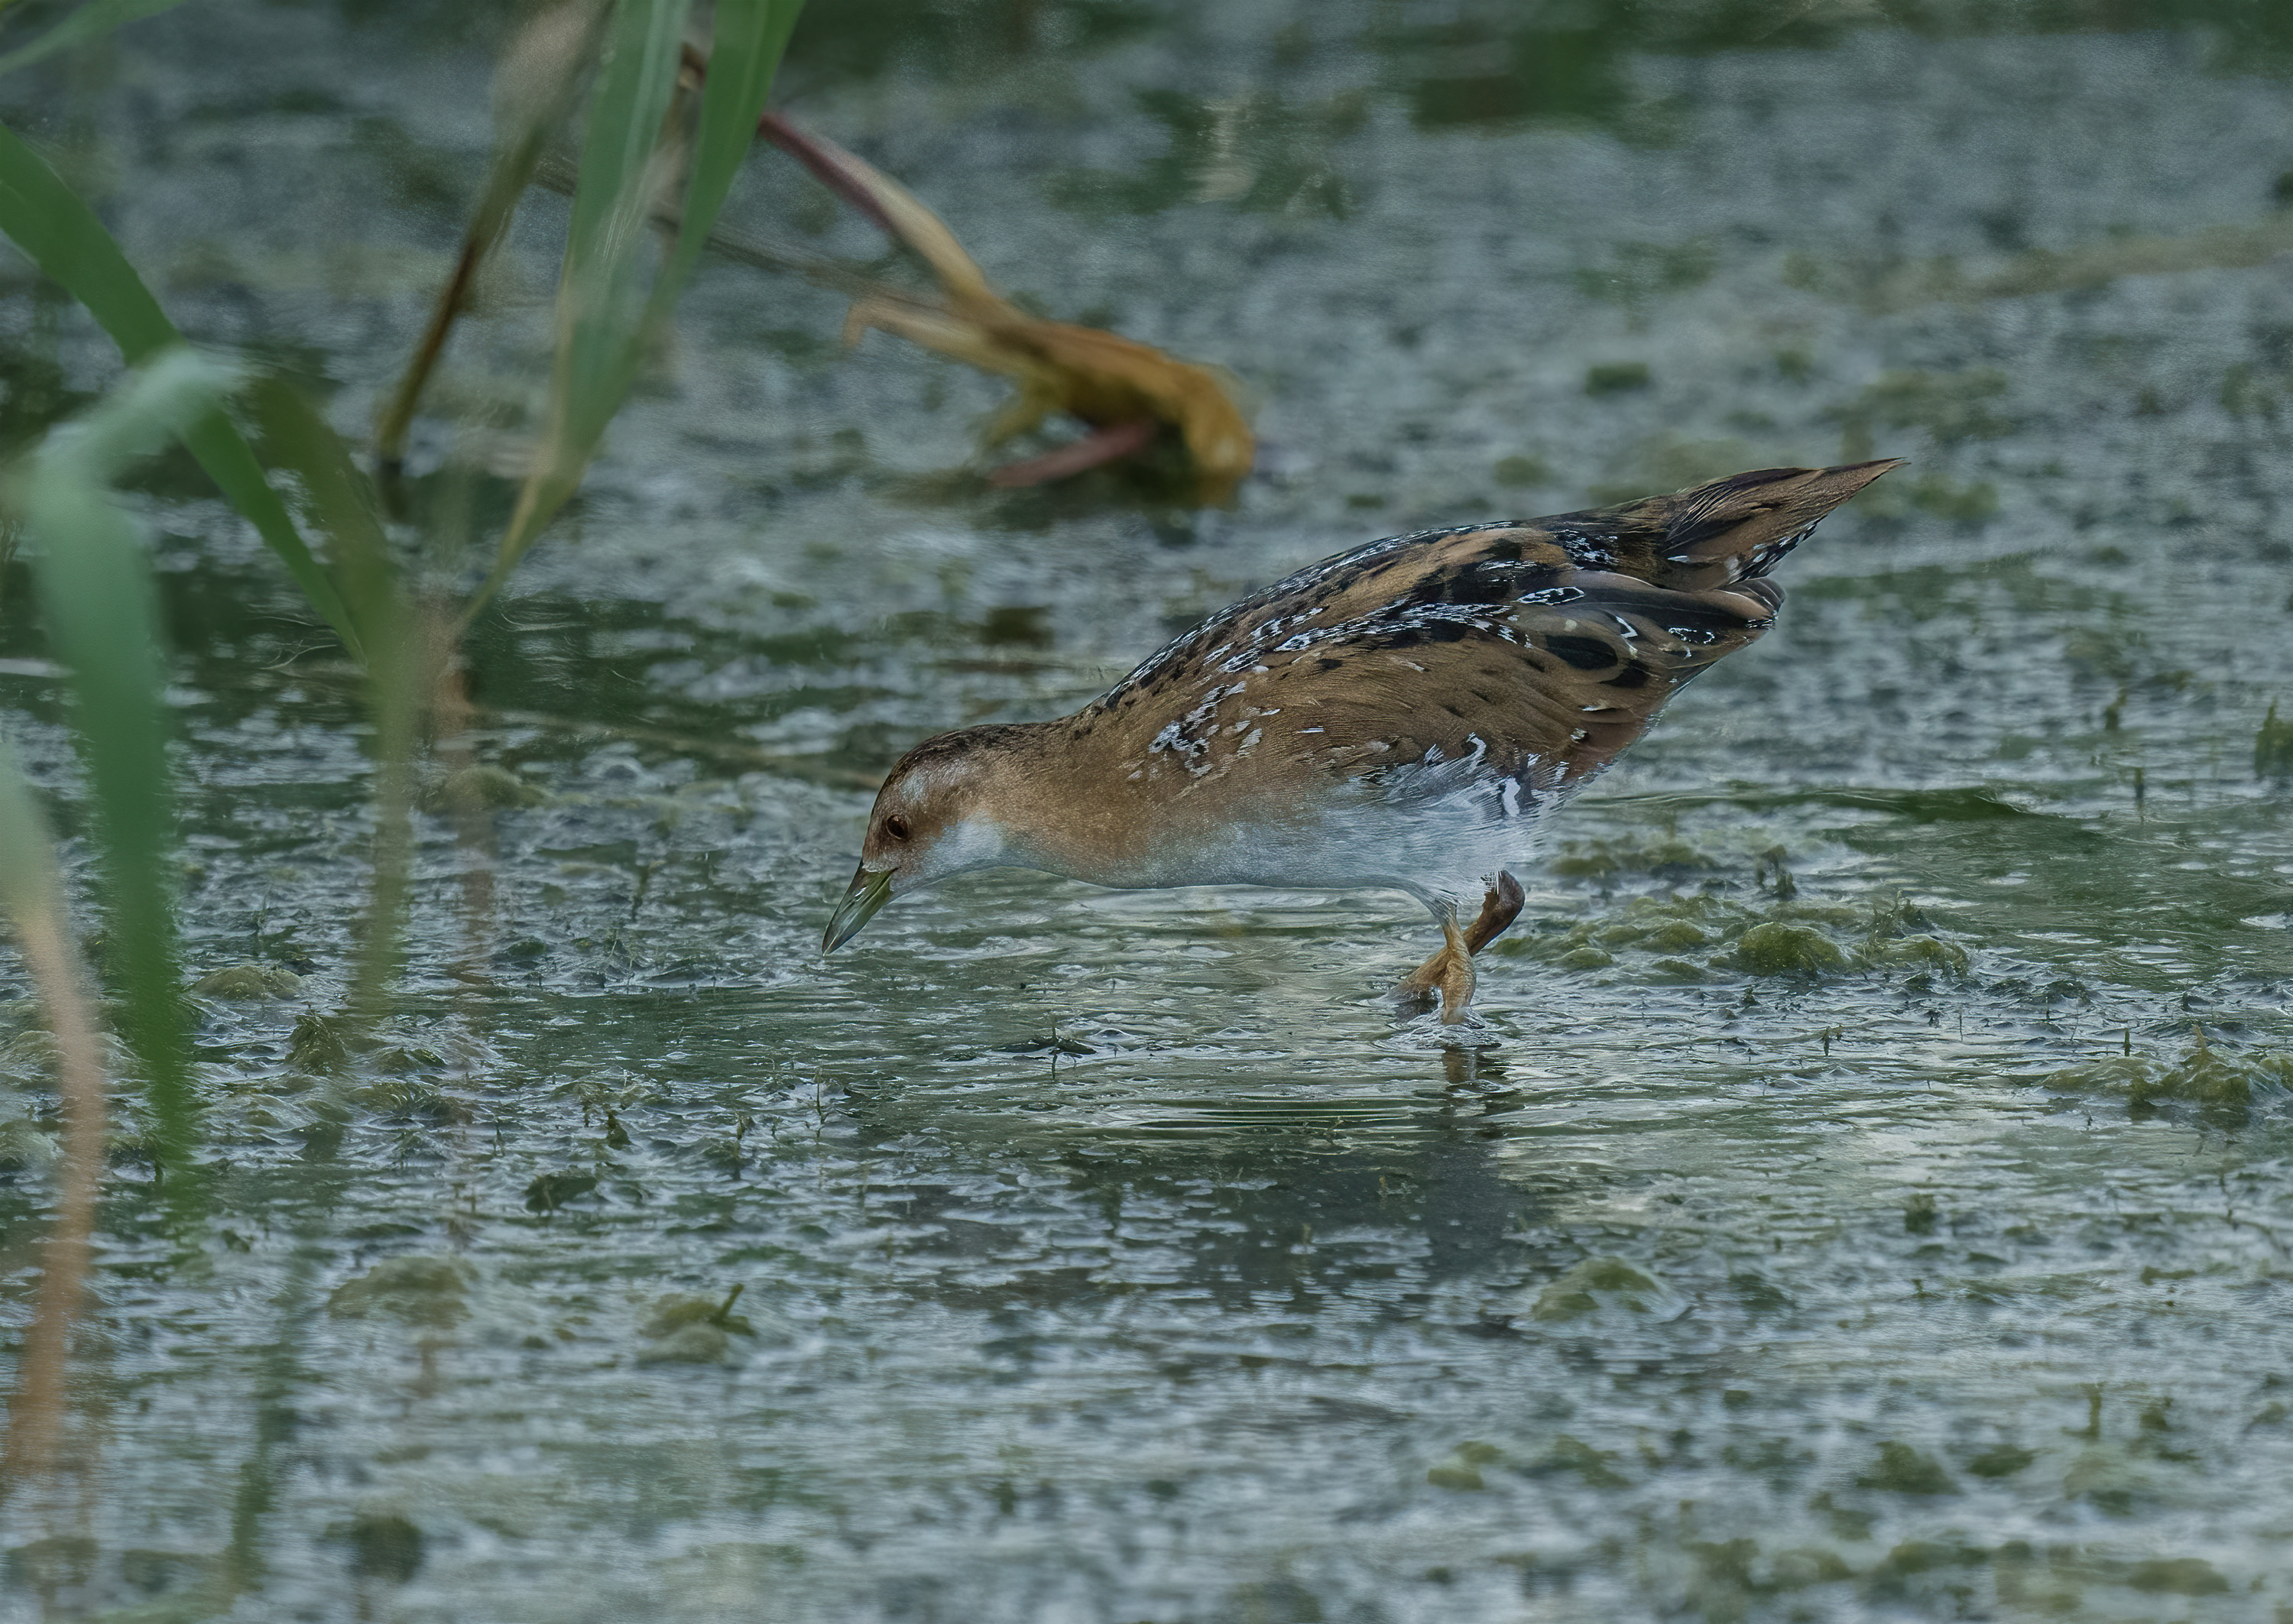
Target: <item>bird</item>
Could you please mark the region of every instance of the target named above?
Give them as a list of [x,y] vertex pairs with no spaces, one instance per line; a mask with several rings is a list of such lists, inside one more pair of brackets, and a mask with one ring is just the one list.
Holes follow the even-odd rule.
[[1547,819],[1639,739],[1681,687],[1770,629],[1784,598],[1770,573],[1827,515],[1900,461],[1884,459],[1824,468],[1762,468],[1600,509],[1418,531],[1357,545],[1261,588],[1175,638],[1082,709],[1057,720],[972,726],[926,739],[897,760],[873,802],[857,870],[824,933],[822,952],[834,952],[890,901],[976,869],[1019,866],[1115,889],[1228,885],[1400,890],[1425,905],[1441,932],[1441,945],[1395,990],[1403,1003],[1452,1027],[1470,1021],[1478,955],[1520,914],[1525,894],[1513,871],[1534,858]]

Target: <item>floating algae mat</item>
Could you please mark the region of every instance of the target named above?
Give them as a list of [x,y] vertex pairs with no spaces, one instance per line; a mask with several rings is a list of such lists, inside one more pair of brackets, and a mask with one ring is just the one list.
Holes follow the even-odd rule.
[[[120,1083],[58,1479],[0,1507],[0,1617],[1045,1621],[2283,1618],[2293,1590],[2293,810],[2282,733],[2293,711],[2290,36],[2250,7],[2071,4],[1981,21],[1948,7],[1827,8],[1107,6],[1053,2],[1002,14],[904,6],[808,20],[784,76],[792,106],[939,211],[1018,303],[1229,368],[1257,402],[1258,468],[1230,507],[1193,510],[1118,468],[1029,491],[988,485],[976,436],[1005,386],[877,337],[839,351],[840,295],[706,260],[577,502],[471,635],[468,736],[418,784],[401,997],[370,1033],[344,1025],[373,848],[373,745],[355,684],[276,567],[185,466],[146,465],[133,499],[160,536],[201,1168],[157,1180],[132,1076]],[[1625,763],[1556,820],[1521,922],[1483,964],[1474,1047],[1396,1018],[1380,993],[1422,952],[1422,914],[1396,896],[1236,892],[1116,894],[997,873],[899,904],[833,960],[817,954],[876,777],[909,742],[952,724],[1060,715],[1192,620],[1300,563],[1381,533],[1568,507],[1741,469],[1884,454],[1911,459],[1793,556],[1778,629],[1690,688]],[[419,327],[485,169],[492,11],[193,3],[0,85],[1,117],[59,155],[190,336],[288,369],[361,434]],[[498,527],[540,400],[564,212],[532,199],[444,357],[407,454],[412,497]],[[0,973],[0,1381],[21,1362],[62,1142],[52,1047],[12,953]],[[22,559],[0,574],[0,723],[44,788],[93,920],[86,784]],[[13,261],[0,343],[11,446],[109,384],[110,345]],[[782,159],[758,155],[726,206],[729,227],[873,267],[883,239]]]

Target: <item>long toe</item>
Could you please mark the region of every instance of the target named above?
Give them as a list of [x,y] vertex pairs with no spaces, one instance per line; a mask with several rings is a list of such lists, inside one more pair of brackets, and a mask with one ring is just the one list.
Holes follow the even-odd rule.
[[1526,896],[1519,880],[1507,870],[1500,870],[1495,884],[1488,889],[1479,913],[1465,934],[1466,947],[1476,955],[1516,921],[1523,907]]

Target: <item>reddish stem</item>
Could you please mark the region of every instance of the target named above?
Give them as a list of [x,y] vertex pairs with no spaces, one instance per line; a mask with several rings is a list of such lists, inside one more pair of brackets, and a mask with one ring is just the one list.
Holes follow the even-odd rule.
[[1160,425],[1152,419],[1139,419],[1098,429],[1082,438],[1042,455],[997,468],[987,475],[990,484],[1006,489],[1033,486],[1067,478],[1143,451],[1154,440]]

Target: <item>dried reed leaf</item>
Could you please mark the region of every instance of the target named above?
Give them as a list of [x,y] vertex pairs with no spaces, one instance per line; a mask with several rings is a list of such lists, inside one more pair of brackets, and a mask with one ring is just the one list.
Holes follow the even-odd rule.
[[0,916],[12,928],[56,1046],[58,1087],[66,1120],[55,1225],[45,1249],[32,1320],[22,1337],[4,1449],[0,1450],[0,1501],[14,1488],[37,1480],[51,1469],[63,1426],[70,1329],[81,1300],[102,1170],[105,1110],[102,1050],[85,974],[71,941],[53,841],[5,739],[0,739]]
[[1193,464],[1201,501],[1226,501],[1253,464],[1254,438],[1228,390],[1215,371],[1105,330],[1031,317],[997,293],[948,227],[900,184],[829,141],[800,130],[778,115],[766,115],[758,132],[800,160],[816,177],[922,258],[938,278],[945,296],[939,304],[886,289],[855,298],[846,324],[847,340],[873,327],[1017,383],[1019,393],[990,426],[988,440],[993,445],[1034,427],[1053,410],[1074,416],[1098,431],[1087,453],[1048,456],[1001,472],[998,483],[1018,483],[1033,473],[1054,479],[1124,453],[1138,437],[1109,432],[1145,420],[1175,429]]

